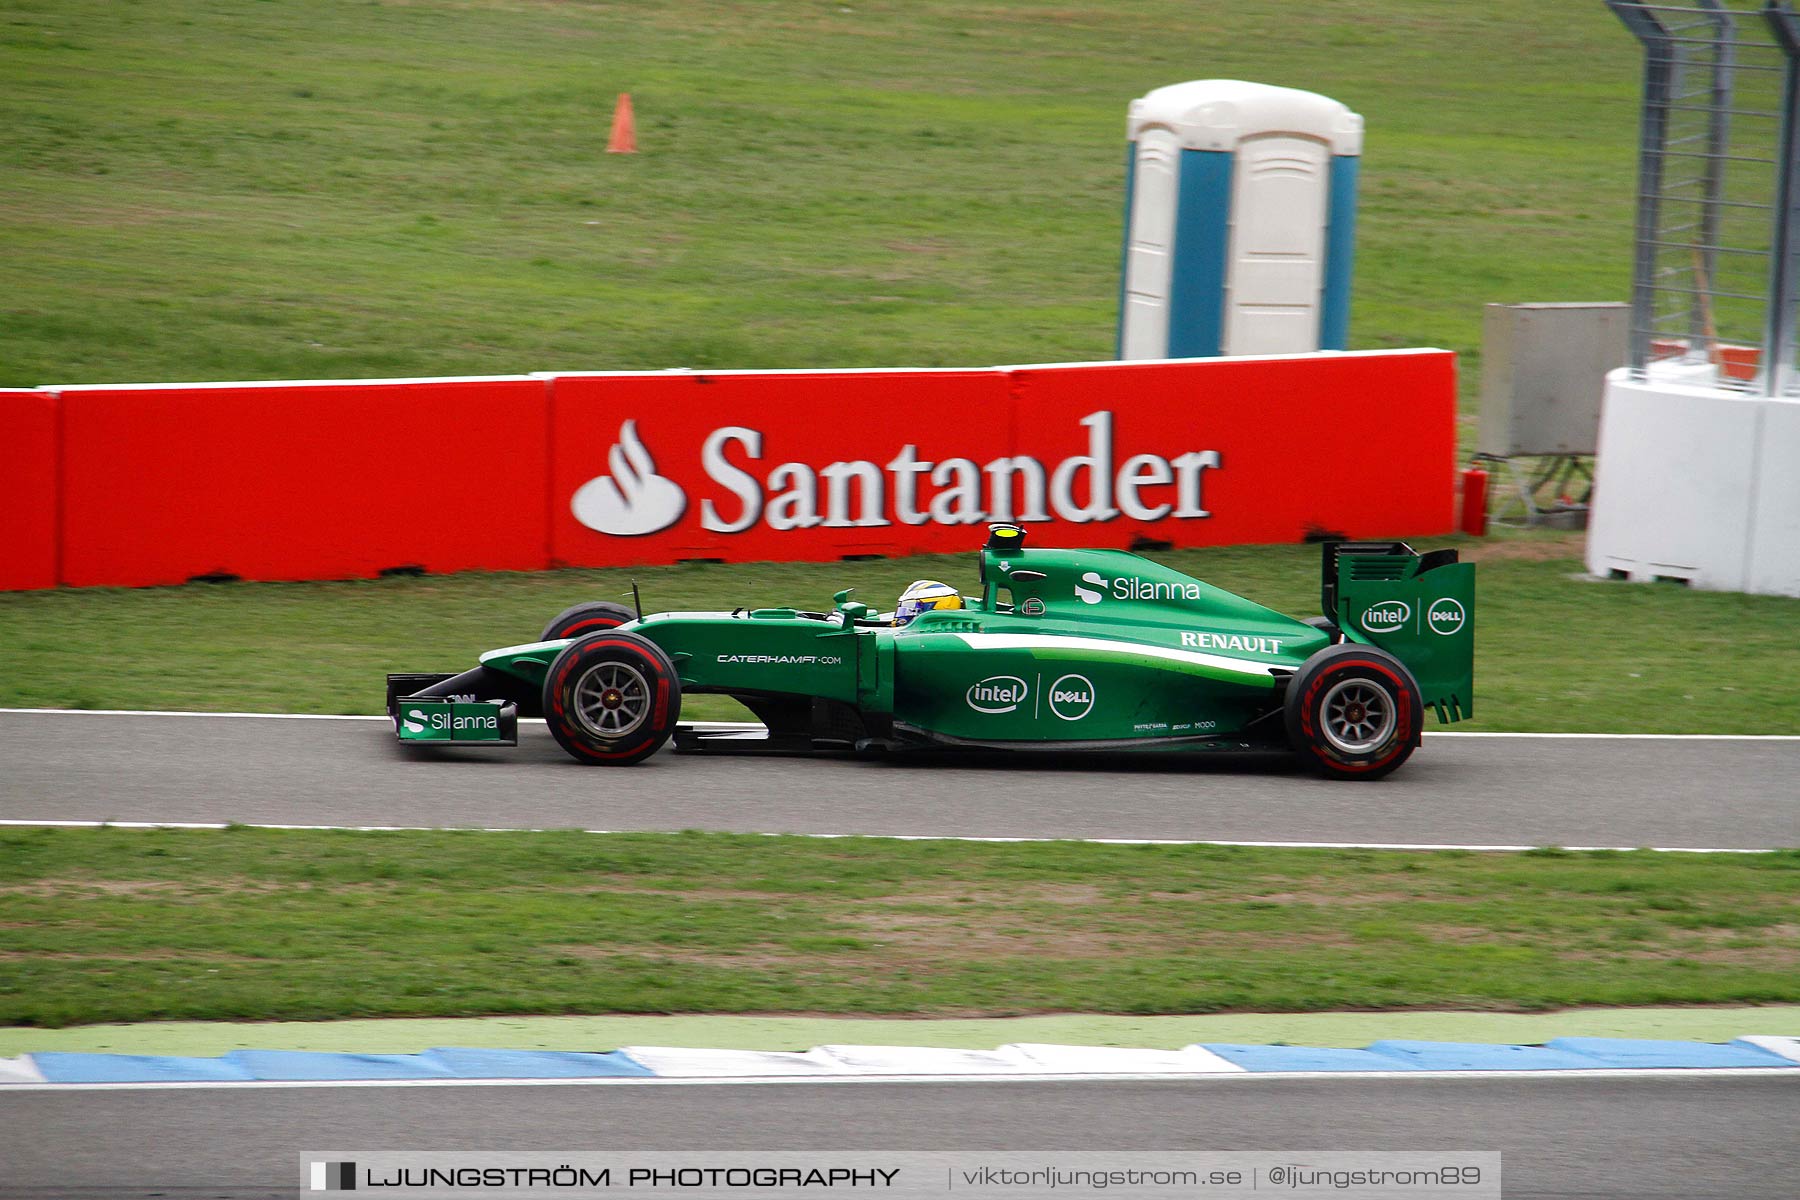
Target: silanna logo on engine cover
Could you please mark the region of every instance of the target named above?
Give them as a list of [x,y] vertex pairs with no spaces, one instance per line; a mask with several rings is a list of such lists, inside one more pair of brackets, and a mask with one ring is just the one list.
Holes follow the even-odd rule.
[[[921,459],[916,444],[902,445],[886,463],[864,460],[834,461],[818,467],[799,461],[782,462],[764,472],[765,436],[753,427],[734,425],[715,428],[700,445],[700,467],[714,489],[697,504],[701,527],[712,533],[739,534],[760,525],[778,530],[924,525],[965,525],[993,521],[1104,523],[1121,517],[1139,522],[1210,517],[1202,497],[1205,472],[1221,467],[1218,450],[1185,451],[1170,457],[1145,453],[1115,462],[1113,413],[1099,410],[1078,421],[1087,432],[1086,451],[1049,464],[1022,453],[981,463],[969,458]],[[680,484],[662,475],[633,420],[625,420],[608,455],[609,473],[589,479],[570,497],[570,510],[581,524],[605,535],[638,536],[670,529],[689,511],[689,497]]]

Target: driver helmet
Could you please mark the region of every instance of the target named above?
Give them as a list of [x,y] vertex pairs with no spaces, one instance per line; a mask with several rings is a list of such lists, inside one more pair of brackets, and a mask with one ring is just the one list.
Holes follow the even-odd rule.
[[918,580],[909,585],[901,595],[895,609],[894,622],[895,626],[905,626],[924,611],[961,609],[964,605],[962,599],[955,589],[939,581],[927,580]]

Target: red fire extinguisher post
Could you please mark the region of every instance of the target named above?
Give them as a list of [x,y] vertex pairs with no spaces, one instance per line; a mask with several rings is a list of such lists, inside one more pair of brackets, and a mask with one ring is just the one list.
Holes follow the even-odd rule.
[[1460,528],[1463,533],[1478,537],[1486,535],[1488,522],[1487,497],[1489,473],[1478,466],[1471,465],[1461,472],[1461,517]]

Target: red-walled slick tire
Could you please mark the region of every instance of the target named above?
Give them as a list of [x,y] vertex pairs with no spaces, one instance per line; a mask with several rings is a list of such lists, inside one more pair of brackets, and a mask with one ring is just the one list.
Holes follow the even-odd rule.
[[615,603],[593,601],[574,605],[559,614],[544,628],[540,641],[562,640],[617,627],[635,619],[635,615],[630,609]]
[[1290,744],[1309,767],[1331,778],[1377,779],[1403,764],[1420,742],[1423,720],[1423,704],[1413,675],[1394,656],[1374,647],[1345,643],[1327,647],[1309,658],[1290,683],[1285,697],[1286,721]]
[[544,683],[543,708],[547,726],[560,745],[577,761],[591,765],[632,765],[651,755],[670,737],[679,715],[682,690],[672,662],[658,646],[635,633],[602,631],[584,636],[564,649],[551,664]]

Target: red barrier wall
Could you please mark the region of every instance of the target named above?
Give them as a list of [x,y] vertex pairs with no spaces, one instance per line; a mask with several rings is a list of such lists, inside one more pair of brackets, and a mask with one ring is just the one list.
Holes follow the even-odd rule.
[[58,526],[58,460],[59,446],[56,399],[48,393],[33,391],[0,391],[0,497],[4,497],[5,515],[0,528],[0,591],[52,587],[57,582]]
[[[825,560],[847,555],[961,550],[973,543],[969,526],[1003,515],[1047,525],[1043,538],[1056,544],[1125,547],[1142,538],[1179,545],[1291,542],[1326,531],[1357,537],[1450,531],[1456,443],[1454,357],[1445,351],[1033,367],[963,372],[764,373],[562,376],[553,381],[552,556],[557,563],[591,566],[711,558],[730,560]],[[872,511],[830,494],[831,463],[871,475]]]
[[[1166,473],[1190,476],[1204,517],[1182,517],[1181,479],[1138,486],[1139,514],[1163,513],[1156,519],[1117,519],[1056,528],[1060,543],[1127,548],[1136,536],[1183,546],[1298,542],[1310,534],[1331,532],[1355,538],[1448,533],[1452,528],[1456,453],[1454,356],[1447,352],[1415,352],[1021,368],[1013,373],[1021,443],[1049,461],[1088,452],[1093,432],[1075,423],[1097,412],[1111,413],[1113,459],[1121,476],[1130,457],[1146,453],[1171,462],[1186,454],[1216,455],[1216,464],[1197,459]],[[1133,473],[1140,478],[1161,479],[1165,470],[1150,461]],[[1115,494],[1109,508],[1123,508]]]
[[436,573],[472,569],[542,569],[548,544],[543,498],[547,463],[548,386],[543,379],[497,379],[60,389],[64,431],[63,582],[73,585],[179,583],[202,574],[285,580],[370,576],[387,569],[417,566]]
[[0,587],[169,584],[209,575],[282,580],[357,577],[410,566],[433,572],[656,563],[691,558],[786,561],[968,549],[982,523],[1005,516],[1038,525],[1047,544],[1127,547],[1140,539],[1183,545],[1294,541],[1324,531],[1359,537],[1439,534],[1451,530],[1455,463],[1454,356],[1438,350],[931,371],[666,373],[472,379],[78,388],[0,394],[0,461],[15,507],[0,571]]
[[[930,523],[929,499],[940,491],[925,468],[889,470],[902,454],[933,468],[951,457],[982,464],[1008,454],[1012,428],[1006,376],[999,369],[970,371],[674,373],[556,377],[553,390],[551,498],[552,560],[559,565],[599,566],[711,558],[733,561],[828,560],[849,555],[895,555],[963,549],[971,543],[966,524],[981,518],[970,506],[943,501],[938,512],[966,523]],[[832,464],[860,462],[855,479],[831,470]],[[947,482],[973,468],[962,464],[945,469]],[[905,504],[909,487],[918,503]]]

